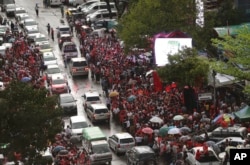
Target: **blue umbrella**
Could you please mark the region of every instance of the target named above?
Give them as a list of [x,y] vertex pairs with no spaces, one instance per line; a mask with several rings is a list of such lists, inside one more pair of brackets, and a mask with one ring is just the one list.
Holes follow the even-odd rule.
[[54,148],[53,148],[52,152],[55,153],[57,153],[62,150],[65,150],[65,147],[63,146],[59,146],[61,145],[57,146]]
[[128,102],[133,102],[136,98],[136,96],[134,95],[130,95],[127,99]]
[[23,77],[21,80],[21,82],[28,82],[32,79],[29,77]]

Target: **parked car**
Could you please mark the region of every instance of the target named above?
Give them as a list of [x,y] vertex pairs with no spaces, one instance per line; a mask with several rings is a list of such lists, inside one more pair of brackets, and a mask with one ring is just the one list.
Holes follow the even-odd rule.
[[30,18],[30,16],[26,13],[18,15],[17,19],[18,23],[21,28],[24,28],[24,20]]
[[35,46],[36,45],[40,42],[44,42],[49,41],[48,37],[45,37],[47,36],[41,33],[39,34],[37,34],[34,39]]
[[[238,137],[228,137],[224,139],[217,142],[216,144],[220,149],[221,152],[224,152],[226,147],[229,145],[230,146],[238,147],[236,146],[241,145],[243,145],[244,144],[246,140],[244,138]],[[226,144],[227,143],[229,144]]]
[[46,73],[46,78],[48,82],[49,83],[52,77],[52,75],[60,75],[61,73],[61,71],[58,65],[56,64],[52,65],[48,65],[47,68],[46,72],[45,75]]
[[66,59],[66,60],[70,60],[72,58],[78,57],[78,53],[77,46],[74,42],[64,42],[62,46],[62,57]]
[[6,6],[9,4],[15,4],[15,0],[0,0],[1,11],[4,12],[6,11]]
[[83,128],[87,128],[89,125],[86,118],[83,116],[72,116],[71,115],[69,124],[72,132],[72,136],[75,137],[77,137],[79,141],[82,140],[82,132]]
[[31,27],[28,26],[26,27],[25,27],[24,31],[27,37],[27,39],[29,43],[34,42],[34,38],[39,34],[40,34],[39,29],[35,27],[29,26]]
[[91,26],[94,30],[104,28],[109,31],[111,29],[115,28],[118,24],[118,23],[116,19],[103,19],[99,20],[93,23]]
[[[98,10],[103,9],[107,9],[107,3],[105,2],[98,2],[91,4],[91,5],[84,9],[82,9],[82,12],[86,15],[90,14]],[[111,10],[117,10],[114,3],[112,2],[111,1],[110,6]]]
[[19,15],[21,14],[25,14],[28,12],[24,9],[26,8],[20,7],[16,7],[15,9],[14,16],[17,21]]
[[218,156],[214,150],[210,147],[207,148],[207,153],[205,153],[204,148],[203,146],[199,147],[195,147],[190,150],[191,153],[196,156],[197,152],[200,152],[200,158],[196,161],[200,161],[198,162],[202,165],[204,164],[205,165],[205,164],[209,165],[210,163],[215,164],[220,164],[222,161]]
[[52,94],[57,94],[68,93],[69,91],[69,89],[67,81],[64,75],[62,74],[58,74],[56,75],[52,75],[50,83],[50,89]]
[[108,121],[106,122],[110,123],[110,112],[106,105],[104,104],[91,104],[91,105],[87,107],[86,113],[88,117],[92,122],[92,123],[102,121]]
[[156,155],[152,148],[148,146],[136,146],[130,149],[126,152],[127,161],[127,165],[142,164],[152,165],[156,165],[157,163]]
[[77,115],[77,106],[76,101],[78,100],[75,100],[75,99],[71,93],[62,93],[64,94],[60,94],[59,97],[59,101],[58,101],[61,108],[62,108],[65,115]]
[[110,14],[109,11],[106,9],[101,9],[103,10],[98,10],[92,13],[87,15],[86,18],[87,21],[92,22],[92,23],[102,19],[106,19],[110,18],[111,15],[111,18],[116,18],[118,17],[118,13],[117,10],[112,10]]
[[49,42],[50,41],[45,41],[41,42],[37,42],[36,45],[37,49],[38,48],[41,53],[47,52],[51,52],[52,50],[52,48]]
[[44,52],[42,56],[42,58],[45,68],[46,69],[48,65],[58,64],[57,63],[57,59],[54,54],[53,52]]
[[99,0],[90,0],[84,3],[79,4],[77,7],[77,8],[79,11],[83,10],[89,6],[94,3],[99,2]]
[[58,44],[60,49],[62,49],[62,46],[64,42],[71,42],[72,40],[72,38],[71,34],[61,34],[59,38],[58,39]]
[[6,11],[6,16],[11,17],[9,16],[14,17],[15,13],[15,8],[16,8],[15,4],[7,4],[6,6],[5,13]]
[[57,29],[57,37],[60,38],[62,34],[68,34],[72,35],[71,32],[71,30],[69,26],[65,25],[61,25],[55,29]]
[[113,135],[108,138],[108,142],[109,146],[117,155],[121,153],[125,153],[130,149],[135,146],[135,141],[134,137],[130,134],[126,132],[122,133],[117,133]]
[[84,95],[82,97],[84,98],[84,102],[83,105],[86,112],[87,107],[91,105],[92,104],[97,104],[102,103],[100,96],[101,96],[97,91],[93,91],[91,90],[89,91],[84,93]]
[[29,19],[25,19],[24,22],[24,28],[26,29],[27,27],[31,28],[30,27],[39,29],[38,26],[38,24],[34,19],[28,18]]
[[89,68],[86,60],[84,57],[78,57],[76,58],[71,58],[71,59],[68,65],[69,65],[69,71],[73,78],[73,76],[78,76],[82,75],[84,76],[88,76],[89,72]]

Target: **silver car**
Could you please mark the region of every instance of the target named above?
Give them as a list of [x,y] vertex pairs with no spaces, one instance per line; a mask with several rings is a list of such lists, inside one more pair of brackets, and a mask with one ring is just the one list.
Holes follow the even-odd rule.
[[109,137],[108,142],[109,146],[117,155],[121,153],[125,153],[130,149],[135,146],[135,140],[133,136],[130,134],[125,132],[123,133],[117,133]]
[[88,107],[87,108],[86,113],[88,117],[89,117],[92,122],[93,124],[93,122],[102,121],[108,121],[106,122],[110,123],[110,112],[105,104],[92,104]]

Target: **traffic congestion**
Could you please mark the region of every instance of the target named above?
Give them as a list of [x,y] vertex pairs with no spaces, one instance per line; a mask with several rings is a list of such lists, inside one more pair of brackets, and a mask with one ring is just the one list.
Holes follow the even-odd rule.
[[[46,1],[37,2],[21,0],[9,1],[1,1],[0,32],[0,90],[7,88],[9,83],[14,80],[32,84],[35,89],[47,88],[47,97],[58,95],[58,105],[63,111],[63,131],[56,134],[54,143],[49,144],[47,150],[41,154],[45,158],[43,162],[35,163],[35,165],[45,165],[49,164],[62,165],[86,165],[90,164],[137,165],[164,165],[173,164],[177,165],[222,164],[229,164],[230,156],[230,148],[250,148],[250,127],[249,120],[242,121],[236,112],[247,111],[250,107],[244,103],[234,109],[230,109],[232,103],[222,100],[217,110],[211,101],[199,101],[199,110],[194,109],[192,113],[188,113],[184,103],[183,91],[178,88],[178,83],[165,84],[162,91],[158,89],[161,84],[153,63],[153,55],[151,50],[134,48],[126,55],[123,44],[116,33],[117,19],[117,12],[113,3],[110,4],[113,18],[109,19],[109,13],[106,8],[107,3],[96,0],[91,0],[83,3],[76,0],[71,4],[64,4],[60,1]],[[15,155],[15,162],[8,162],[0,152],[0,154],[6,165],[16,164],[26,164],[19,154]],[[185,86],[185,90],[192,87]],[[227,98],[233,100],[232,95]],[[100,9],[103,5],[105,9]]]

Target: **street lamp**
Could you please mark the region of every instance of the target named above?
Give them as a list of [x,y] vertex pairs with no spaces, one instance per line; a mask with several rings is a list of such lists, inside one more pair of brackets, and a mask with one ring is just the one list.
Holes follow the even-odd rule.
[[214,90],[213,92],[214,98],[213,96],[214,106],[216,109],[216,78],[215,78],[217,73],[216,72],[215,70],[212,71],[213,81]]

